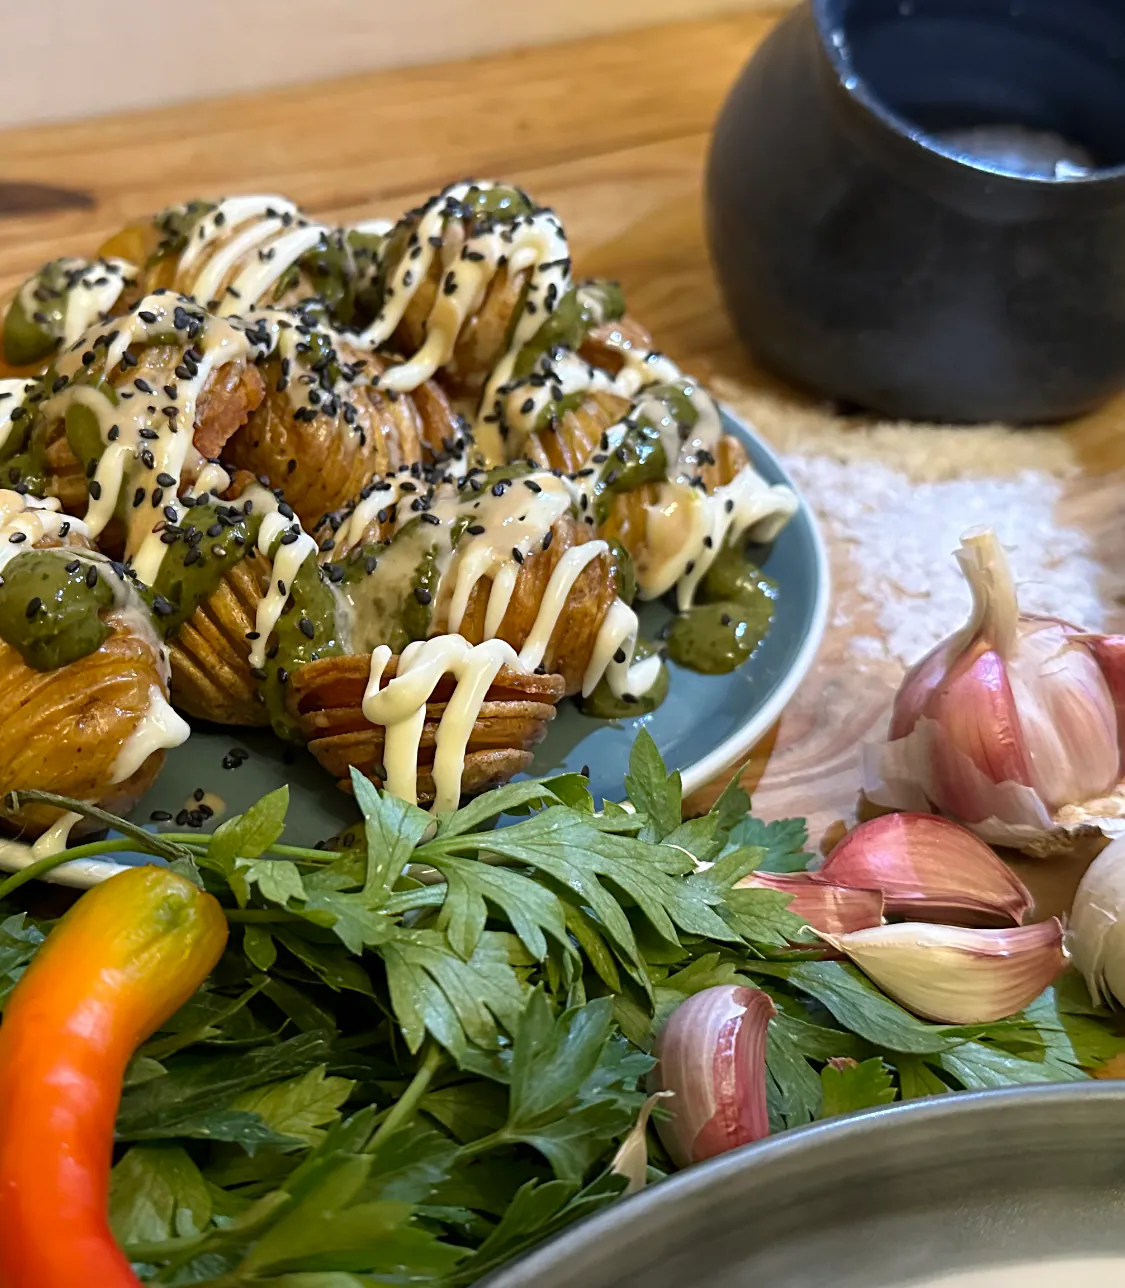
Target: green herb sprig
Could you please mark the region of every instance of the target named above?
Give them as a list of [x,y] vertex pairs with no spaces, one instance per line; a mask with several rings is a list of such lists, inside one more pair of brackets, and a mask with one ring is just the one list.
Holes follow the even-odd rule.
[[[289,795],[283,787],[207,836],[152,833],[99,813],[95,819],[122,834],[59,857],[140,850],[174,866],[218,896],[231,924],[231,945],[208,983],[133,1059],[121,1104],[111,1206],[112,1227],[146,1283],[231,1288],[360,1288],[390,1282],[469,1285],[550,1234],[616,1200],[626,1182],[612,1171],[613,1153],[638,1117],[659,1025],[686,996],[719,983],[767,989],[777,1006],[767,1043],[768,1106],[773,1130],[905,1099],[1015,1083],[1082,1079],[1125,1046],[1074,976],[1066,975],[1021,1015],[994,1025],[962,1027],[925,1023],[895,1004],[849,964],[810,959],[808,929],[777,891],[736,886],[752,870],[801,871],[810,863],[803,822],[756,820],[735,783],[705,816],[683,821],[680,775],[668,772],[645,732],[633,747],[626,784],[630,805],[597,812],[583,777],[568,775],[505,786],[437,819],[352,777],[363,822],[361,843],[344,850],[303,849],[282,843]],[[20,906],[9,878],[0,923],[0,1006],[51,927]],[[670,1167],[651,1131],[650,1176]],[[61,798],[48,802],[89,814],[88,808]]]

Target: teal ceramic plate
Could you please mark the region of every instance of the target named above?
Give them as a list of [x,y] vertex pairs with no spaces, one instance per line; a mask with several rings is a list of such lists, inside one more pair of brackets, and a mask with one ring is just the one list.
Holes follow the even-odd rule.
[[[673,665],[668,699],[656,712],[629,720],[598,721],[583,717],[572,702],[563,703],[545,741],[536,749],[535,775],[587,768],[595,798],[619,798],[629,750],[639,728],[648,728],[669,767],[680,768],[686,792],[699,787],[745,756],[776,720],[811,665],[825,628],[829,576],[823,544],[811,513],[804,503],[773,545],[755,552],[762,569],[780,585],[776,618],[765,640],[748,662],[730,675],[702,676]],[[287,781],[291,796],[286,841],[309,845],[347,829],[357,819],[354,804],[306,752],[285,748],[269,732],[198,726],[187,744],[170,752],[163,774],[132,814],[137,823],[147,821],[154,810],[175,814],[194,805],[193,793],[201,790],[220,799],[224,816],[242,811],[261,796]],[[725,429],[742,440],[756,469],[771,483],[791,483],[774,453],[747,427],[724,412]],[[51,879],[83,887],[117,870],[117,864],[86,859],[58,869]],[[654,638],[671,613],[655,602],[641,607],[642,633]],[[251,753],[237,768],[223,768],[234,747]]]

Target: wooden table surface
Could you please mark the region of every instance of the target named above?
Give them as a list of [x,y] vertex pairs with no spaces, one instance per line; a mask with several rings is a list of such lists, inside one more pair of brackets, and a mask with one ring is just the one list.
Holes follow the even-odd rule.
[[[87,253],[126,220],[187,198],[236,191],[278,191],[317,215],[342,220],[396,214],[459,176],[510,178],[559,211],[568,230],[580,273],[609,275],[622,281],[631,310],[654,331],[660,346],[742,412],[784,451],[889,461],[916,480],[969,472],[1004,475],[1028,465],[1067,477],[1065,507],[1089,532],[1106,573],[1105,597],[1114,602],[1119,589],[1108,570],[1125,565],[1115,514],[1125,440],[1117,431],[1124,407],[1118,403],[1078,426],[1020,433],[893,426],[837,415],[762,375],[739,348],[720,304],[701,230],[701,180],[711,124],[732,80],[776,19],[759,13],[662,27],[464,62],[381,73],[194,105],[0,133],[0,297],[51,256]],[[882,720],[902,667],[886,661],[860,665],[848,645],[853,634],[872,634],[874,606],[856,594],[846,544],[831,548],[835,600],[831,626],[815,668],[748,770],[758,811],[766,816],[807,815],[815,842],[854,817],[859,785],[858,745]]]

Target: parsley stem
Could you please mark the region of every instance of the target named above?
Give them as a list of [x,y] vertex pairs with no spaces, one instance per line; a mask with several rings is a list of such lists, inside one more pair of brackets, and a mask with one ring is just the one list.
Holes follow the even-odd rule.
[[413,1078],[376,1130],[364,1151],[372,1155],[400,1125],[413,1115],[421,1099],[444,1060],[444,1055],[440,1047],[431,1041],[427,1045],[423,1058]]
[[114,840],[105,840],[71,848],[42,858],[15,872],[0,884],[0,901],[25,884],[71,861],[103,854],[108,854],[131,848],[133,843],[119,838]]
[[[268,846],[264,853],[297,859],[303,862],[322,864],[331,863],[341,857],[341,852],[328,850],[293,846],[276,843]],[[161,838],[186,847],[198,853],[207,853],[211,839],[211,834],[203,833],[181,833],[165,832],[156,834]]]

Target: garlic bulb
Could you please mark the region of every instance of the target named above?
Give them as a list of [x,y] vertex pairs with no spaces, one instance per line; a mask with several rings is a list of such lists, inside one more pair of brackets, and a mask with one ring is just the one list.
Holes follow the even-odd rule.
[[1066,946],[1074,966],[1084,976],[1094,1002],[1115,1000],[1125,1005],[1125,837],[1111,843],[1090,865],[1077,889],[1066,931]]
[[974,929],[919,923],[901,923],[825,938],[844,953],[885,992],[915,1014],[934,1021],[953,1024],[983,1024],[1009,1017],[1025,1007],[1050,985],[1065,965],[1060,921],[1053,918],[1045,923],[1006,929]]
[[765,1048],[768,1022],[777,1010],[766,992],[742,986],[725,985],[708,988],[688,998],[668,1018],[653,1049],[658,1062],[649,1076],[650,1088],[675,1093],[666,1103],[671,1115],[657,1122],[658,1133],[672,1160],[681,1168],[766,1136],[769,1130],[766,1096]]
[[[881,891],[887,915],[966,926],[1009,926],[1021,924],[1032,903],[1031,895],[1017,876],[976,836],[954,822],[928,814],[903,813],[884,816],[859,824],[834,847],[822,867],[810,876],[815,880]],[[848,925],[845,930],[862,928]]]
[[1041,854],[1067,849],[1082,830],[1125,831],[1125,794],[1117,795],[1121,762],[1115,692],[1125,691],[1125,649],[1055,619],[1020,615],[1006,555],[993,531],[967,533],[956,555],[973,595],[971,620],[908,671],[896,696],[887,744],[869,751],[864,769],[868,798],[893,809],[941,812],[965,824],[986,841]]

